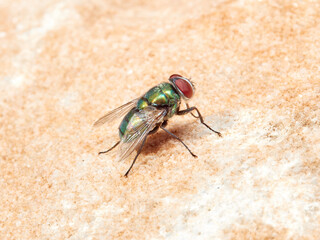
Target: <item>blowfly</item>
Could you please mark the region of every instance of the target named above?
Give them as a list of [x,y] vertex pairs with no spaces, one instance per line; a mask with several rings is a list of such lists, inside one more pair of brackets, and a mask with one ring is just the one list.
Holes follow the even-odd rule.
[[[221,133],[214,130],[205,123],[202,116],[196,107],[190,107],[186,102],[186,109],[180,111],[181,100],[187,101],[193,97],[195,90],[193,83],[188,79],[177,74],[174,74],[169,77],[169,82],[163,82],[152,88],[139,98],[133,100],[111,111],[99,119],[94,123],[94,127],[100,126],[107,122],[111,122],[117,118],[124,116],[119,127],[119,134],[120,140],[112,147],[106,151],[99,152],[99,154],[107,153],[120,144],[120,160],[125,160],[134,150],[138,150],[131,165],[124,176],[127,177],[139,155],[145,143],[147,136],[156,132],[160,128],[177,140],[188,150],[193,157],[197,157],[180,138],[166,129],[167,124],[169,119],[175,115],[184,115],[190,113],[194,118],[199,118],[201,123],[216,134],[221,137]],[[197,115],[192,114],[196,111]]]

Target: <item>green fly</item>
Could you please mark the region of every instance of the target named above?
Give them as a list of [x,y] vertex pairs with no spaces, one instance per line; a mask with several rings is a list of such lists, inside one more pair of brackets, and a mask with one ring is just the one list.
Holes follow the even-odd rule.
[[[119,153],[120,160],[125,160],[134,150],[138,150],[131,165],[125,174],[126,178],[138,157],[145,143],[147,136],[155,132],[160,128],[183,144],[193,157],[197,157],[179,137],[169,131],[165,128],[169,119],[175,115],[183,115],[191,113],[194,118],[199,118],[201,123],[209,129],[221,137],[220,132],[214,130],[205,123],[202,116],[196,107],[191,107],[186,103],[186,109],[180,110],[181,99],[186,101],[193,97],[195,90],[193,83],[188,79],[177,74],[174,74],[169,77],[169,82],[163,82],[152,88],[141,97],[133,100],[117,108],[103,116],[94,123],[94,127],[100,126],[107,122],[111,122],[117,118],[124,116],[124,117],[119,127],[119,132],[120,140],[107,151],[99,152],[99,154],[107,153],[120,144],[119,148],[120,155]],[[193,110],[197,112],[197,115],[192,114]]]

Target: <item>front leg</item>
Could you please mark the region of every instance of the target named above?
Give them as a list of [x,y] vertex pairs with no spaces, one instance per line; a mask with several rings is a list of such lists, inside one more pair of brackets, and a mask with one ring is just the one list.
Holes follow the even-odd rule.
[[[196,118],[199,118],[199,116],[194,115],[191,111],[190,113],[191,115]],[[187,108],[190,108],[188,104],[189,103],[185,103]]]
[[[214,130],[205,123],[201,114],[197,108],[195,107],[189,107],[189,105],[187,105],[188,108],[184,110],[179,111],[178,110],[177,115],[184,115],[190,113],[195,117],[198,118],[200,118],[200,122],[212,131],[216,133],[220,137],[222,137],[221,133],[217,131]],[[198,115],[197,117],[191,112],[194,110],[196,110]]]

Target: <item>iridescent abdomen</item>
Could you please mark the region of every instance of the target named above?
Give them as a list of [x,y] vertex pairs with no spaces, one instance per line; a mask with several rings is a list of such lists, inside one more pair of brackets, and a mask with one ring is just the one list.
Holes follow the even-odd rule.
[[119,127],[119,135],[121,140],[123,136],[126,133],[130,135],[131,135],[135,132],[136,132],[138,126],[141,126],[141,122],[146,121],[140,117],[142,116],[134,113],[140,112],[138,108],[133,108],[133,109],[129,111],[123,119]]

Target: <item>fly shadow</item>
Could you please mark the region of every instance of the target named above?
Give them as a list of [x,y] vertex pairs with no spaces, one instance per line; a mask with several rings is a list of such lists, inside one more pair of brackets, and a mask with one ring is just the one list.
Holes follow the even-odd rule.
[[[191,145],[195,141],[200,140],[200,138],[208,135],[215,134],[204,126],[199,120],[183,122],[178,123],[174,121],[168,123],[167,129],[172,133],[179,137],[187,145]],[[162,149],[174,149],[176,145],[182,144],[163,130],[159,129],[156,133],[149,135],[145,144],[142,150],[141,154],[144,155],[151,154],[149,155],[155,154]],[[212,115],[206,116],[205,122],[214,127],[219,126],[222,132],[222,139],[223,137],[223,129],[231,128],[234,123],[234,118],[233,114],[227,111],[219,112]],[[168,141],[172,141],[169,144]]]
[[[202,136],[214,134],[211,130],[213,130],[202,122],[189,120],[188,122],[182,122],[178,123],[173,121],[169,123],[167,128],[163,129],[159,128],[159,130],[149,135],[148,136],[142,149],[138,150],[138,156],[141,150],[141,156],[148,156],[146,155],[157,156],[158,152],[164,149],[174,149],[176,145],[183,144],[189,151],[193,157],[198,157],[192,153],[188,146],[195,141],[199,140]],[[219,126],[222,129],[229,128],[233,123],[231,115],[225,112],[223,113],[218,113],[207,117],[205,122],[212,126],[213,125]],[[144,164],[150,160],[144,159],[146,160],[141,159],[138,165]],[[117,146],[119,142],[107,151],[101,153],[108,152]],[[133,152],[127,160],[130,159],[134,152]],[[169,143],[167,142],[172,139],[172,142]],[[139,148],[140,144],[136,147]],[[221,137],[221,134],[217,135]],[[127,176],[128,171],[125,175]],[[134,161],[137,159],[135,157]]]
[[[176,145],[182,145],[178,140],[173,137],[163,130],[159,129],[156,133],[149,135],[141,153],[144,155],[149,155],[155,154],[162,149],[174,149]],[[197,132],[199,127],[202,129],[200,135],[209,135],[213,133],[205,129],[207,128],[200,123],[196,122],[187,122],[177,125],[176,123],[168,124],[167,129],[172,133],[181,139],[186,145],[190,145],[192,142],[197,140],[193,135],[191,140],[190,136],[190,132]]]

